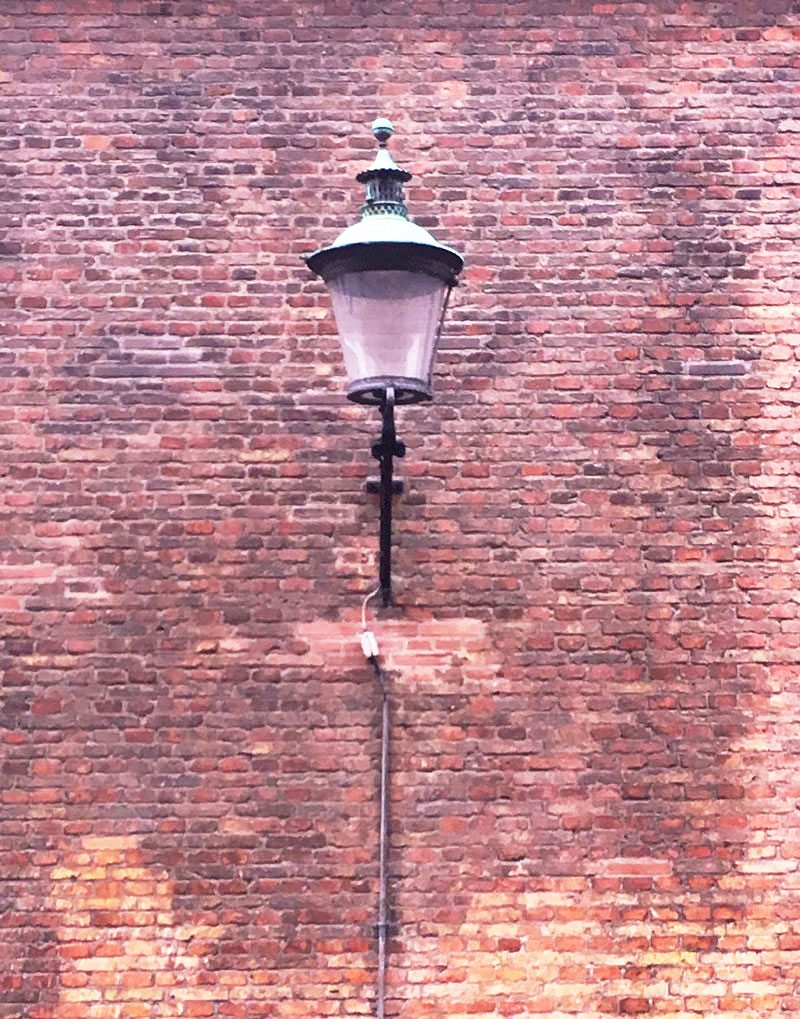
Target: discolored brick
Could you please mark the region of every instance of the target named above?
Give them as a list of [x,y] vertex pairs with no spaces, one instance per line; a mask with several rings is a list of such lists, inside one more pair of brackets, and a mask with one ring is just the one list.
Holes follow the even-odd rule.
[[3,2],[0,20],[0,149],[0,699],[0,870],[7,880],[0,924],[0,1016],[46,1019],[169,1016],[354,1016],[374,1010],[380,694],[357,641],[363,599],[375,583],[376,502],[363,491],[379,416],[348,404],[328,297],[300,260],[354,219],[363,198],[353,176],[373,158],[369,122],[381,113],[396,120],[392,154],[415,175],[407,191],[412,216],[467,257],[439,347],[433,404],[397,411],[407,492],[395,502],[395,607],[365,610],[391,678],[390,1016],[795,1015],[798,929],[798,419],[796,94],[800,16],[791,0],[562,2],[457,4],[231,3],[226,0]]

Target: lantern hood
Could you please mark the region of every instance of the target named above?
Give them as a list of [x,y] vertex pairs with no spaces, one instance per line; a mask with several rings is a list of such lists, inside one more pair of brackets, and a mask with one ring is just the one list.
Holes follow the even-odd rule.
[[409,220],[393,214],[384,214],[367,217],[345,229],[332,244],[315,252],[306,259],[308,267],[327,282],[345,271],[367,271],[371,269],[394,269],[429,272],[453,286],[463,266],[463,258],[453,249],[438,243],[428,231]]
[[379,143],[379,148],[371,168],[358,174],[356,180],[366,185],[366,200],[360,221],[346,228],[330,246],[319,249],[306,258],[307,266],[327,282],[346,271],[393,270],[418,271],[437,276],[450,285],[454,285],[463,265],[463,258],[453,249],[438,243],[428,231],[409,220],[402,187],[413,175],[397,167],[386,146],[394,128],[386,118],[380,118],[373,123],[372,130]]

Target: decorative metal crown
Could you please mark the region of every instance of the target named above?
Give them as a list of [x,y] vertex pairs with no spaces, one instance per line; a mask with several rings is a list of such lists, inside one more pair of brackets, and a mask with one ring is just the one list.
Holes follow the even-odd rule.
[[366,201],[362,209],[362,218],[375,215],[393,215],[408,219],[408,213],[404,198],[403,185],[411,179],[412,174],[399,168],[388,151],[387,144],[394,131],[391,121],[386,118],[377,118],[372,125],[372,132],[380,145],[371,168],[358,174],[356,180],[366,186]]

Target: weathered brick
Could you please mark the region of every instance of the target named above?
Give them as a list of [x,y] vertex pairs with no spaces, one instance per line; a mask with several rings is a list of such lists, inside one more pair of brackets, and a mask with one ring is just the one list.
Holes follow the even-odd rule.
[[391,823],[392,923],[388,1015],[765,1015],[798,1013],[798,648],[797,176],[794,169],[800,15],[791,0],[486,3],[445,6],[415,0],[397,15],[383,5],[130,1],[4,2],[0,22],[0,77],[6,102],[0,144],[0,575],[3,773],[0,868],[11,880],[0,928],[0,1015],[89,1019],[146,1016],[345,1016],[373,1010],[379,694],[354,635],[375,576],[376,502],[362,494],[379,417],[347,404],[328,298],[298,257],[331,240],[361,205],[353,175],[373,157],[368,122],[382,112],[395,118],[394,156],[417,174],[408,189],[412,215],[467,256],[436,362],[436,403],[398,412],[408,492],[396,502],[396,607],[368,612],[390,674],[393,717]]

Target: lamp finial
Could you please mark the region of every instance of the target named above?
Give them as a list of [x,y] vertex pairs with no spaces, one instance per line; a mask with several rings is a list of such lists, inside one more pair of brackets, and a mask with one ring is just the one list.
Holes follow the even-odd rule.
[[379,147],[372,165],[369,170],[363,171],[357,175],[356,180],[366,185],[366,201],[361,213],[365,217],[379,214],[399,216],[406,219],[408,215],[404,200],[403,184],[410,180],[412,175],[398,167],[387,148],[387,143],[394,131],[393,123],[383,116],[375,120],[372,125],[372,132],[378,142]]
[[394,126],[388,118],[382,117],[375,119],[372,125],[372,132],[379,144],[381,148],[386,147],[388,141],[394,132]]

